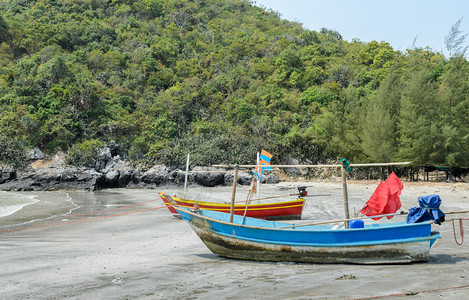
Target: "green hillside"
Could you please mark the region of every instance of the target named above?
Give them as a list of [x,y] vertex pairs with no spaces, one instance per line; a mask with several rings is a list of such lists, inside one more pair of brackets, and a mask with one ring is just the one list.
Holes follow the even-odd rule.
[[254,6],[250,1],[234,0],[141,0],[82,0],[42,1],[3,0],[0,7],[0,143],[4,162],[9,157],[6,149],[37,146],[46,152],[87,150],[113,140],[127,148],[130,159],[140,159],[172,165],[183,165],[186,154],[190,151],[193,164],[234,163],[252,163],[254,153],[263,148],[274,154],[277,163],[292,157],[304,161],[322,161],[344,157],[355,163],[410,160],[417,164],[467,166],[469,155],[469,77],[467,60],[456,52],[450,59],[429,49],[412,49],[404,52],[396,51],[385,42],[344,41],[338,32],[326,29],[317,32],[304,29],[301,24],[283,20],[279,14]]

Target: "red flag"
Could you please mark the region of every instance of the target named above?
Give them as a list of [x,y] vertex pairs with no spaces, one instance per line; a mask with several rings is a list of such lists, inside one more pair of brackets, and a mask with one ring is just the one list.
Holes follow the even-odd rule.
[[[372,216],[384,214],[390,214],[396,212],[401,206],[401,202],[399,197],[404,186],[397,176],[392,172],[385,182],[380,182],[380,183],[362,210],[362,214],[369,216]],[[388,220],[392,218],[392,216],[388,216]],[[377,220],[381,218],[373,218]]]

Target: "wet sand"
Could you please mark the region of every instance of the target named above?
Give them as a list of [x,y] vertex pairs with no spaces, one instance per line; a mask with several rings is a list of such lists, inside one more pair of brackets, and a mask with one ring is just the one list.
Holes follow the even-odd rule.
[[[333,265],[290,263],[271,263],[228,259],[212,254],[184,221],[172,217],[159,200],[132,207],[130,205],[156,199],[159,191],[182,195],[182,187],[165,187],[158,190],[117,190],[98,192],[37,192],[38,199],[54,201],[70,197],[75,205],[69,203],[54,211],[55,217],[47,218],[47,209],[40,212],[40,221],[17,226],[12,225],[38,215],[30,206],[26,207],[15,222],[15,217],[0,222],[0,299],[243,299],[354,299],[398,294],[392,299],[465,299],[469,293],[469,240],[461,246],[455,244],[451,222],[433,226],[443,234],[431,250],[430,262],[401,265],[380,265],[372,266],[339,264]],[[296,193],[295,186],[308,185],[309,194],[320,195],[308,198],[303,217],[307,222],[343,218],[342,188],[340,183],[307,182],[289,183],[262,186],[263,196]],[[417,205],[417,197],[437,193],[443,200],[442,208],[443,212],[469,210],[469,184],[408,183],[404,182],[406,186],[401,196],[404,211]],[[349,182],[348,187],[351,213],[361,208],[379,182]],[[188,197],[204,200],[218,201],[231,198],[231,187],[204,188],[189,187]],[[122,210],[109,211],[103,214],[72,216],[66,214],[82,214],[124,207]],[[237,187],[240,201],[245,195],[246,187]],[[4,231],[32,226],[37,227],[18,231]],[[469,220],[463,228],[469,231]],[[457,217],[449,214],[446,219]]]

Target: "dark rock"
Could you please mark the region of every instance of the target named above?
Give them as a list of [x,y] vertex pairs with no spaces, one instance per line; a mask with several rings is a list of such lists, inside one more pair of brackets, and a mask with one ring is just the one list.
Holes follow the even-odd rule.
[[101,150],[101,151],[98,155],[95,165],[95,168],[97,171],[101,171],[106,167],[108,163],[112,158],[111,152],[109,148],[105,147],[105,148]]
[[116,170],[112,170],[105,174],[104,182],[106,185],[113,186],[117,185],[117,184],[119,177],[119,172],[115,171]]
[[[238,184],[243,185],[250,185],[253,179],[254,179],[254,175],[250,173],[246,172],[239,172],[238,175]],[[272,184],[279,183],[280,181],[276,175],[272,174],[264,175],[266,174],[261,174],[260,178],[260,182],[266,184]],[[234,173],[233,172],[229,172],[224,174],[224,185],[232,185],[233,183],[233,177]]]
[[[238,178],[237,183],[243,185],[250,185],[252,180],[253,175],[250,174],[246,172],[238,172]],[[233,183],[234,172],[226,172],[224,176],[224,185],[232,185]]]
[[141,176],[140,181],[151,185],[160,185],[168,183],[174,180],[174,178],[170,177],[170,172],[169,168],[165,166],[158,165],[151,168],[151,169],[147,171]]
[[[132,167],[128,161],[121,160],[119,155],[118,155],[108,160],[105,166],[101,171],[105,176],[102,185],[98,188],[119,188],[126,187],[128,183],[132,180],[136,173],[136,169]],[[134,183],[139,183],[138,178]]]
[[279,178],[273,174],[268,174],[270,175],[264,176],[265,179],[266,180],[262,181],[262,183],[271,184],[276,184],[280,182]]
[[117,183],[118,187],[126,187],[126,185],[130,182],[132,174],[133,173],[129,170],[121,170],[117,172],[119,173],[119,175]]
[[[185,171],[181,170],[177,169],[179,170],[175,170],[175,182],[179,184],[184,184],[186,180],[186,175]],[[193,173],[189,173],[188,175],[187,173],[187,182],[188,184],[192,184],[195,183],[195,177]]]
[[[212,167],[194,167],[192,171],[196,171],[197,173],[192,173],[195,183],[206,187],[212,187],[223,184],[224,182],[224,172],[218,172],[222,170]],[[205,170],[208,173],[198,173]]]
[[16,171],[14,168],[7,166],[3,167],[0,167],[0,184],[14,179],[16,178]]
[[[292,167],[290,168],[286,168],[284,169],[286,173],[297,176],[301,175],[302,171],[300,168]],[[287,158],[285,164],[290,165],[300,165],[299,160],[292,158]]]
[[110,152],[112,157],[118,156],[122,157],[126,157],[127,154],[124,147],[114,141],[111,141],[108,146],[107,146]]
[[253,175],[249,173],[245,172],[239,172],[238,175],[238,183],[242,185],[250,185],[252,181],[253,177]]

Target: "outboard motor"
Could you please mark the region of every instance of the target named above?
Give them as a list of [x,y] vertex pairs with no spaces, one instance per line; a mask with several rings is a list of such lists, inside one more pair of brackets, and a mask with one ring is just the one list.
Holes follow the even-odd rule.
[[300,186],[302,187],[298,187],[299,197],[300,198],[307,196],[307,193],[308,195],[306,188],[308,187],[304,186]]

